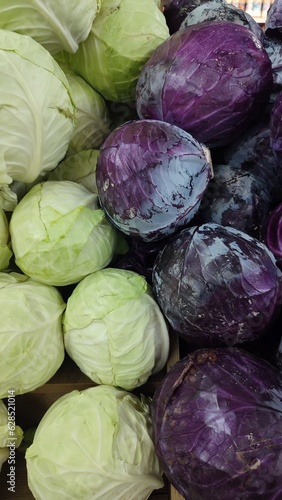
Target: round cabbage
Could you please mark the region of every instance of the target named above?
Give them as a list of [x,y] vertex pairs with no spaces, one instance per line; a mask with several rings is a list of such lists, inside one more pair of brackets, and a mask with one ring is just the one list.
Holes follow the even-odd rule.
[[282,379],[281,372],[277,368],[265,361],[237,348],[218,348],[216,349],[198,349],[176,363],[162,381],[154,396],[152,409],[154,436],[156,450],[167,478],[185,499],[242,500],[268,500],[281,498],[282,490],[281,476],[282,472]]
[[12,272],[10,273],[0,273],[0,294],[1,312],[0,335],[1,370],[0,387],[0,398],[6,398],[9,394],[9,390],[13,389],[16,395],[27,393],[45,384],[56,372],[63,362],[65,353],[63,338],[62,315],[65,308],[65,303],[58,289],[38,282],[20,273]]
[[99,206],[97,196],[78,183],[66,180],[64,181],[46,181],[35,185],[22,199],[18,204],[12,214],[10,225],[11,242],[16,264],[25,274],[43,283],[59,286],[77,283],[87,275],[101,269],[109,264],[113,257],[117,241],[117,234],[115,229]]
[[209,152],[196,140],[189,134],[176,126],[156,120],[134,120],[125,123],[116,128],[105,141],[101,147],[97,162],[96,177],[97,186],[101,205],[114,225],[123,232],[145,241],[154,241],[170,235],[182,227],[190,221],[198,208],[202,197],[212,176],[212,168]]
[[269,99],[273,81],[271,62],[261,40],[247,27],[229,21],[205,21],[180,29],[157,48],[141,70],[136,87],[136,106],[139,118],[162,120],[176,125],[190,133],[199,141],[209,147],[223,146],[229,143],[261,115]]
[[0,71],[1,75],[0,88],[0,155],[1,159],[0,188],[1,205],[6,210],[12,210],[17,203],[17,197],[15,193],[9,190],[9,185],[14,181],[30,183],[42,175],[56,167],[65,155],[75,126],[75,110],[66,76],[49,52],[41,45],[30,37],[6,30],[0,29]]
[[100,385],[80,392],[75,390],[59,398],[44,415],[36,430],[33,442],[26,452],[26,458],[28,485],[34,497],[46,500],[57,498],[64,500],[74,499],[87,500],[94,498],[98,500],[143,500],[148,499],[153,490],[163,487],[162,473],[152,439],[152,428],[150,412],[150,400],[110,386]]
[[63,321],[64,340],[66,351],[79,367],[90,379],[99,384],[105,384],[117,386],[127,390],[131,390],[144,384],[152,374],[159,372],[165,366],[169,351],[169,337],[167,324],[159,307],[152,295],[151,290],[144,277],[128,270],[108,268],[91,274],[83,279],[76,287],[68,299]]
[[257,339],[267,332],[269,325],[276,320],[281,309],[282,275],[276,264],[274,256],[264,244],[255,238],[237,229],[213,223],[207,223],[200,226],[192,226],[181,231],[161,250],[156,259],[153,271],[153,287],[157,301],[171,325],[186,341],[199,346],[233,345]]
[[71,55],[72,65],[76,73],[81,76],[106,99],[110,101],[133,102],[135,98],[135,87],[141,68],[158,46],[169,37],[169,33],[165,18],[156,2],[152,0],[143,0],[139,3],[134,0],[103,0],[101,7],[94,20],[89,35],[85,41],[81,42],[75,54]]

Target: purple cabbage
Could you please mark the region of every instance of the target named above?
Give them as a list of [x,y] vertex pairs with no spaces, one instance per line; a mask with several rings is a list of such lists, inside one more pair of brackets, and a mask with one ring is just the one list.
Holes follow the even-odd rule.
[[146,241],[154,241],[167,237],[187,224],[191,220],[198,208],[202,197],[212,176],[211,162],[208,150],[189,134],[180,128],[165,122],[154,120],[138,120],[128,122],[118,127],[110,134],[101,147],[96,170],[96,179],[100,202],[102,207],[113,224],[125,234]]
[[280,369],[282,369],[282,338],[281,334],[282,326],[282,315],[281,315],[279,324],[280,328],[280,339],[275,355],[276,353],[275,359],[277,364]]
[[141,119],[158,119],[174,124],[190,133],[200,142],[212,149],[229,143],[259,117],[268,102],[273,83],[271,63],[260,39],[246,27],[232,22],[222,21],[207,21],[181,29],[165,41],[157,48],[141,70],[136,86],[136,107],[138,115]]
[[241,168],[228,165],[213,165],[214,177],[210,182],[204,195],[199,209],[192,221],[192,225],[200,225],[207,222],[212,222],[244,231],[250,235],[260,239],[262,227],[269,213],[271,205],[271,199],[265,186],[258,177],[249,172],[245,171]]
[[264,35],[263,45],[270,59],[272,67],[273,81],[273,88],[272,95],[270,99],[273,102],[282,87],[282,46],[281,42],[276,39],[270,38]]
[[186,17],[189,12],[203,3],[207,3],[207,0],[162,0],[164,15],[166,19],[166,23],[169,29],[171,35],[178,31],[183,21]]
[[265,22],[265,33],[268,37],[280,40],[282,39],[282,0],[274,0],[274,1],[268,10]]
[[281,500],[282,493],[282,372],[269,363],[239,348],[198,349],[176,363],[162,380],[153,398],[152,413],[154,439],[157,453],[164,471],[168,479],[186,500],[259,500]]
[[143,275],[148,283],[152,284],[152,274],[155,261],[158,254],[163,248],[169,239],[163,239],[151,242],[146,242],[133,237],[127,237],[128,251],[116,259],[112,265],[117,268],[129,270],[136,272],[141,275]]
[[263,243],[241,231],[213,223],[207,223],[200,226],[185,228],[172,238],[157,256],[153,270],[152,280],[154,293],[164,315],[173,329],[189,343],[202,347],[230,346],[257,339],[266,334],[269,327],[276,319],[281,309],[282,275],[275,262],[274,256]]
[[221,161],[233,167],[240,168],[256,176],[261,182],[270,195],[271,201],[273,206],[282,201],[282,163],[280,166],[275,158],[271,144],[271,134],[269,126],[269,115],[267,114],[246,131],[245,131],[235,140],[226,147],[221,149]]
[[224,0],[209,0],[202,3],[189,12],[181,24],[180,29],[182,29],[187,26],[201,22],[208,21],[218,21],[216,20],[233,22],[248,27],[262,42],[264,39],[264,32],[262,28],[248,12],[227,2]]
[[278,266],[282,271],[282,203],[280,203],[269,215],[263,226],[263,236],[262,238],[264,242],[274,255]]
[[277,96],[274,102],[271,110],[270,119],[270,143],[273,153],[276,160],[282,170],[282,91],[280,91]]

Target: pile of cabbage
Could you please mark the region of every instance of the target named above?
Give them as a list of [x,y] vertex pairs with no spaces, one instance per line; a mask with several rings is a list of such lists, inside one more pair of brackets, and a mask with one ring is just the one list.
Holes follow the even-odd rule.
[[[281,0],[276,0],[268,13],[265,31],[249,15],[222,0],[189,2],[150,0],[84,0],[80,2],[19,2],[15,0],[0,5],[0,158],[0,241],[1,365],[0,396],[4,409],[11,389],[17,398],[43,386],[62,368],[68,356],[93,384],[88,390],[70,392],[59,398],[45,413],[28,445],[20,446],[30,431],[19,426],[17,447],[25,451],[28,485],[33,497],[44,500],[53,498],[146,500],[154,490],[164,487],[164,475],[185,499],[273,499],[281,496],[282,412],[281,346],[282,250],[282,45],[280,31]],[[179,340],[181,359],[165,374],[172,338]],[[148,394],[146,384],[156,373],[162,376],[155,392]],[[3,439],[1,451],[4,462],[9,456]]]

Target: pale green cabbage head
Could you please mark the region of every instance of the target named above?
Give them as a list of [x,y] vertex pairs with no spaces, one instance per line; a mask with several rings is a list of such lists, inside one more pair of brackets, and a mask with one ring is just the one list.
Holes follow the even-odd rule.
[[0,206],[6,210],[12,210],[17,202],[17,195],[9,189],[9,185],[14,181],[30,183],[45,173],[55,168],[65,155],[74,130],[75,122],[75,109],[71,96],[67,78],[58,64],[46,49],[30,37],[9,31],[0,29],[0,137]]
[[8,459],[10,454],[13,462],[14,462],[14,453],[12,457],[10,450],[15,450],[13,449],[19,447],[22,441],[23,437],[23,431],[21,427],[16,424],[16,408],[15,397],[12,392],[10,398],[11,396],[12,401],[8,400],[7,405],[9,404],[9,412],[7,407],[4,402],[0,399],[0,473],[2,468],[3,463]]
[[78,48],[79,43],[87,38],[93,21],[99,8],[101,0],[71,0],[65,1],[59,0],[50,0],[46,1],[38,0],[1,0],[0,7],[0,28],[3,29],[17,32],[21,34],[28,35],[45,47],[52,55],[62,50],[69,52],[75,52]]
[[44,385],[56,372],[61,365],[65,355],[63,339],[62,315],[65,308],[65,304],[59,291],[54,287],[39,283],[20,273],[12,272],[10,273],[0,273],[0,295],[1,311],[0,334],[1,373],[0,382],[0,399],[8,397],[9,390],[13,389],[17,395],[26,393]]
[[12,253],[10,243],[10,239],[9,226],[7,218],[5,213],[1,207],[0,208],[0,271],[6,270],[8,268],[10,260],[12,256]]
[[63,321],[65,348],[69,355],[86,375],[98,384],[107,384],[121,387],[130,390],[142,385],[148,380],[149,376],[160,371],[165,365],[168,357],[169,347],[169,338],[167,325],[158,305],[152,296],[151,290],[144,277],[132,271],[112,268],[107,268],[85,277],[76,287],[68,299]]
[[96,149],[87,149],[73,154],[64,158],[59,164],[48,176],[48,180],[67,180],[75,182],[83,186],[93,193],[98,195],[98,191],[96,181],[96,171],[97,161],[100,151]]
[[10,224],[11,243],[16,265],[27,275],[40,282],[56,286],[62,286],[77,283],[87,275],[107,266],[114,256],[117,240],[117,231],[108,220],[103,210],[99,207],[98,196],[77,183],[70,181],[45,181],[34,186],[22,199],[18,204],[12,214]]
[[153,0],[143,0],[139,2],[135,0],[103,0],[101,7],[93,22],[91,30],[86,40],[81,42],[76,53],[71,55],[71,60],[75,72],[84,78],[91,86],[102,94],[105,99],[112,101],[131,102],[135,100],[135,88],[141,69],[157,47],[169,37],[169,32],[165,18],[158,5]]
[[80,391],[75,390],[58,399],[45,414],[36,430],[33,442],[26,452],[26,460],[29,488],[36,499],[41,500],[65,499],[86,500],[146,500],[153,490],[163,487],[162,473],[153,442],[149,400],[110,386],[102,385]]

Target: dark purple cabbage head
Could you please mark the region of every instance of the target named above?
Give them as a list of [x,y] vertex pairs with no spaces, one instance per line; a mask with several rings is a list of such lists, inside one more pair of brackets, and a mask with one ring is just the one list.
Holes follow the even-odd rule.
[[165,245],[169,238],[150,242],[146,242],[134,237],[127,237],[128,250],[117,258],[112,265],[117,268],[129,270],[136,272],[139,274],[143,275],[148,283],[152,284],[152,272],[156,257]]
[[[275,359],[277,364],[280,369],[282,369],[282,336],[280,336],[280,343],[279,341],[278,347],[276,353],[276,357]],[[280,318],[280,324],[279,322],[280,328],[280,333],[282,330],[282,314]]]
[[207,223],[202,225],[184,229],[172,238],[158,255],[155,262],[152,279],[155,296],[164,314],[174,331],[178,332],[187,342],[202,347],[227,345],[231,346],[258,339],[267,332],[270,325],[277,317],[281,308],[282,274],[276,265],[274,256],[263,243],[241,231],[213,223]]
[[199,141],[209,147],[219,147],[229,143],[261,114],[268,101],[273,81],[271,63],[262,43],[254,33],[244,26],[226,21],[206,21],[180,30],[160,45],[145,64],[140,73],[136,90],[136,107],[139,118],[159,119],[174,124],[190,133]]
[[275,158],[279,166],[282,168],[282,91],[280,91],[277,96],[271,110],[270,121],[270,144]]
[[152,413],[155,447],[166,476],[185,499],[210,500],[281,500],[282,493],[282,372],[269,363],[239,348],[218,348],[216,349],[198,349],[176,363],[163,379],[153,398]]
[[272,4],[268,10],[265,22],[265,32],[268,37],[280,40],[282,39],[282,0],[274,0]]
[[163,0],[162,2],[164,15],[166,19],[166,23],[169,29],[171,35],[178,31],[180,27],[182,22],[186,17],[189,12],[203,3],[205,3],[210,0]]
[[212,222],[244,231],[250,235],[260,239],[262,226],[270,211],[271,201],[268,191],[260,179],[251,173],[246,171],[241,168],[230,165],[213,165],[214,177],[210,182],[204,195],[199,209],[192,221],[191,224],[196,225],[200,225],[207,222]]
[[201,22],[208,21],[215,21],[217,20],[233,22],[245,26],[255,33],[262,42],[264,39],[264,32],[262,28],[248,12],[230,3],[228,3],[224,0],[209,0],[202,3],[187,13],[187,15],[181,24],[180,29],[182,29],[187,26]]
[[280,166],[275,158],[273,150],[271,146],[271,134],[269,126],[269,116],[267,113],[264,117],[246,131],[243,132],[240,136],[227,146],[221,149],[221,161],[233,167],[240,168],[256,176],[262,183],[269,193],[273,207],[282,201],[282,163]]
[[266,245],[271,251],[275,256],[278,267],[282,270],[282,203],[280,203],[269,215],[263,227],[263,240]]
[[155,241],[168,236],[181,228],[191,220],[199,206],[202,197],[212,176],[212,169],[209,151],[204,147],[188,133],[178,127],[171,124],[156,120],[137,120],[128,122],[116,128],[106,139],[100,149],[96,171],[96,180],[101,205],[114,225],[125,234],[136,237],[144,241]]
[[274,39],[265,35],[263,41],[263,45],[270,59],[272,67],[273,81],[273,88],[272,95],[270,99],[273,103],[282,86],[282,44],[280,40]]

